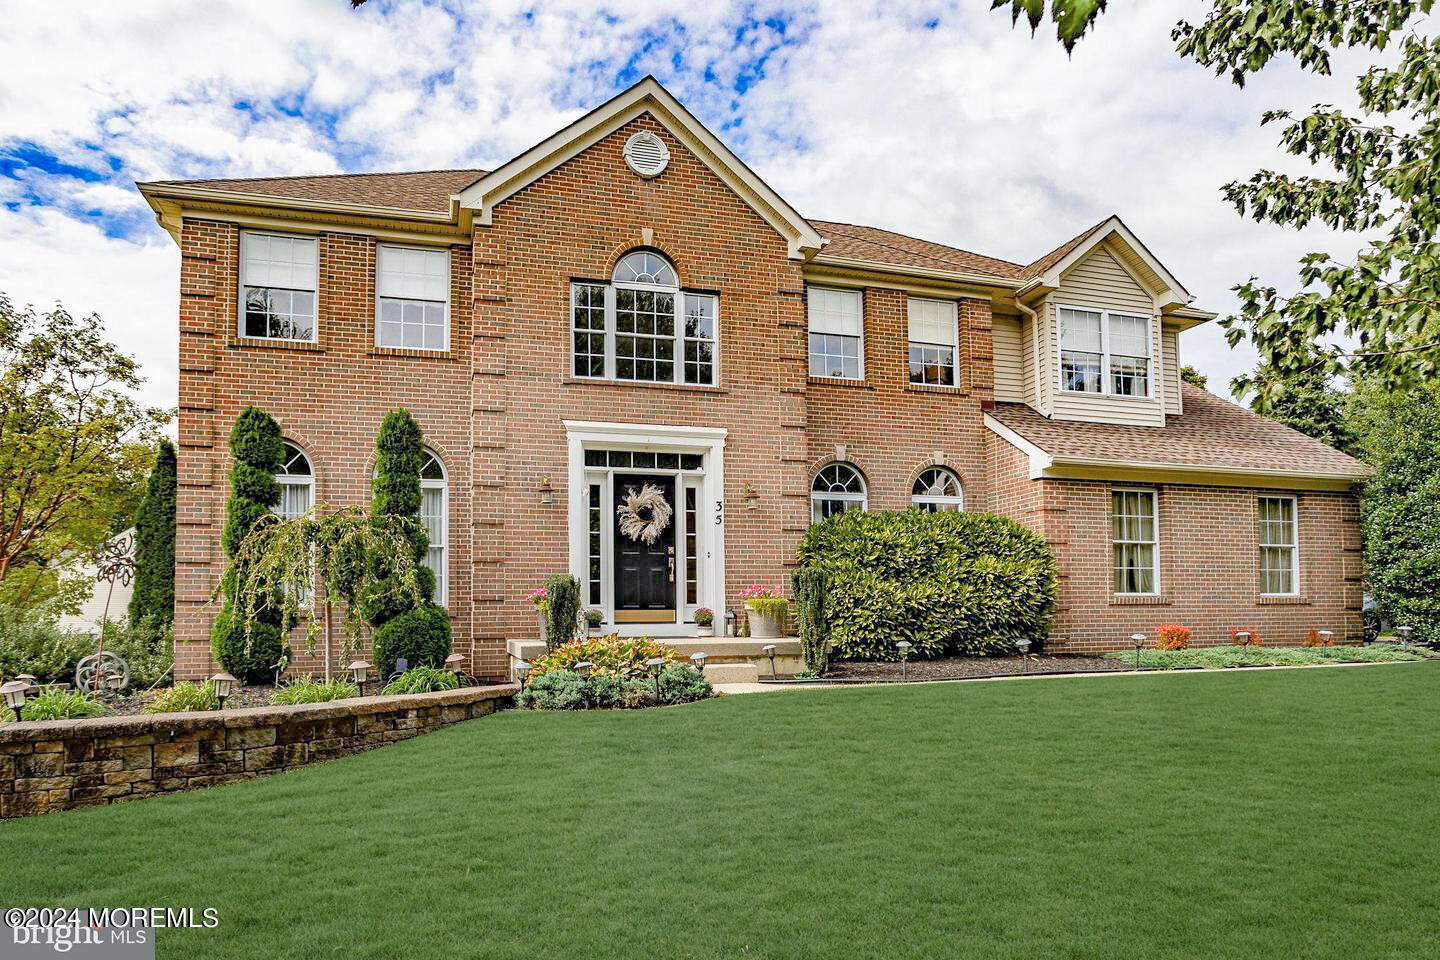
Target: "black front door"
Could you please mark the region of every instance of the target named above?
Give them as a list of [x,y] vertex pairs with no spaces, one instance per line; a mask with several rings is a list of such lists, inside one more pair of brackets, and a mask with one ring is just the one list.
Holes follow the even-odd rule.
[[[675,622],[675,516],[674,477],[617,473],[614,477],[615,608],[617,622]],[[647,487],[660,491],[669,509],[664,526],[649,543],[641,530],[633,529],[628,532],[621,528],[628,512],[627,500],[630,496],[643,494]],[[650,523],[655,517],[654,510],[639,510],[636,519],[642,523]]]

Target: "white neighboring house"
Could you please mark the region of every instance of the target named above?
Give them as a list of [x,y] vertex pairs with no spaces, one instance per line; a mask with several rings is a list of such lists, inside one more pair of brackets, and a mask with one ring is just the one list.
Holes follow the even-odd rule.
[[[109,618],[115,620],[126,615],[133,592],[133,581],[126,583],[116,580],[112,594],[109,583],[95,581],[97,568],[92,559],[76,564],[71,575],[89,582],[91,587],[90,592],[76,615],[61,615],[57,624],[64,629],[98,632],[102,619],[106,613],[106,602],[109,595]],[[131,527],[112,538],[110,543],[129,537],[133,557],[135,528]]]

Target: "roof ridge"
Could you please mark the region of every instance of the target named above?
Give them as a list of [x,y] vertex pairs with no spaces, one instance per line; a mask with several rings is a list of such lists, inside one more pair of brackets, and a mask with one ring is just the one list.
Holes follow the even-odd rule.
[[171,184],[192,183],[208,183],[228,181],[270,181],[304,179],[323,179],[347,177],[374,177],[445,173],[487,173],[486,168],[472,167],[410,170],[347,172],[324,174],[294,174],[267,176],[240,176],[161,180],[150,182]]

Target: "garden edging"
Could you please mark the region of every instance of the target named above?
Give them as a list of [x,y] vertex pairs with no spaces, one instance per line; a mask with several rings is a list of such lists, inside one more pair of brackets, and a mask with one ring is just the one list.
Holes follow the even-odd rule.
[[43,722],[17,722],[0,725],[0,818],[13,818],[237,782],[369,749],[493,712],[513,698],[519,687],[513,683],[407,695],[363,697],[312,704],[255,707],[229,710],[105,717]]

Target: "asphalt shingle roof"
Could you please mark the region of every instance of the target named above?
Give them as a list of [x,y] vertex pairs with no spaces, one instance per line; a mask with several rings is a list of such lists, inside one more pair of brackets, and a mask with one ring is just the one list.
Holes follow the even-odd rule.
[[450,195],[459,192],[488,172],[477,168],[427,171],[253,178],[157,181],[154,185],[198,187],[286,199],[378,206],[429,213],[448,213]]

